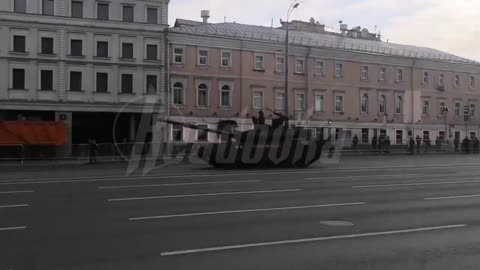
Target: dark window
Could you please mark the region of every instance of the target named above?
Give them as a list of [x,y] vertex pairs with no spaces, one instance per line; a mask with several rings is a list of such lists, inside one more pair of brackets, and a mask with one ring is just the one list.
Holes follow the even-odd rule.
[[124,93],[132,93],[133,91],[133,75],[131,74],[122,74],[121,83],[121,92]]
[[132,6],[124,5],[123,8],[123,21],[128,22],[133,22],[134,20],[134,7]]
[[15,89],[21,89],[19,90],[25,89],[25,70],[23,69],[13,69],[12,80],[13,78],[12,88]]
[[53,90],[53,71],[49,70],[41,70],[41,90]]
[[14,38],[13,43],[13,48],[14,52],[19,52],[23,53],[26,52],[26,37],[24,36],[17,36],[17,35],[12,38]]
[[71,16],[75,18],[83,18],[83,1],[72,1],[71,4]]
[[54,0],[43,0],[42,5],[43,16],[44,15],[54,15]]
[[369,142],[369,129],[362,129],[362,144],[368,144]]
[[133,43],[122,43],[122,58],[129,59],[133,59]]
[[208,128],[208,126],[206,125],[199,125],[198,127],[201,129],[198,129],[197,138],[198,141],[202,141],[203,142],[208,141],[208,132],[204,130]]
[[147,8],[147,23],[152,24],[157,24],[158,22],[158,9],[156,8]]
[[101,93],[107,93],[108,91],[108,73],[97,73],[96,76],[96,92]]
[[173,141],[182,141],[183,139],[183,126],[179,125],[180,124],[176,124],[172,126],[172,137]]
[[102,41],[98,41],[97,44],[97,57],[108,57],[108,42]]
[[147,75],[146,79],[147,83],[147,88],[146,90],[147,94],[156,94],[157,92],[157,76],[153,75]]
[[109,4],[107,3],[97,3],[97,19],[102,20],[109,20]]
[[71,55],[74,56],[82,56],[83,54],[83,41],[81,40],[71,40]]
[[41,53],[44,54],[50,54],[50,55],[54,53],[54,39],[52,38],[43,37],[41,41],[42,46],[41,49]]
[[156,60],[158,59],[157,52],[158,52],[157,45],[147,45],[147,55],[146,59],[149,60]]
[[79,72],[74,71],[70,72],[70,91],[82,91],[82,73],[80,72]]
[[14,12],[19,13],[26,13],[26,0],[14,0]]

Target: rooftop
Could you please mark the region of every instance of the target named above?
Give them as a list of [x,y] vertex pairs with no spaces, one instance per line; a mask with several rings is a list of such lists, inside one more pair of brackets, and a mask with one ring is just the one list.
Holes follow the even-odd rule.
[[[290,30],[290,36],[289,40],[290,44],[305,46],[330,48],[353,51],[363,53],[394,56],[457,63],[463,63],[480,64],[479,62],[430,48],[384,42],[377,40],[371,40],[344,36],[337,33],[304,31]],[[178,19],[174,27],[168,30],[171,32],[221,37],[239,38],[243,39],[274,42],[284,42],[286,35],[286,31],[281,28],[277,28],[234,23],[204,23],[186,20]]]

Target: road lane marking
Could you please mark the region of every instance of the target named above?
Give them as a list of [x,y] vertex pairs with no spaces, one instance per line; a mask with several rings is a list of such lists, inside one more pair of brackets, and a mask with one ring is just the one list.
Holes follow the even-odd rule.
[[405,177],[420,176],[426,176],[423,174],[407,174],[401,175],[397,174],[395,175],[375,175],[355,176],[331,176],[333,177],[327,176],[323,177],[309,178],[304,178],[304,180],[322,180],[341,179],[349,179],[368,178],[378,178],[382,177],[397,178]]
[[402,234],[421,232],[437,231],[442,230],[461,228],[469,226],[465,224],[459,224],[457,225],[453,225],[432,227],[428,227],[412,229],[398,230],[378,232],[355,234],[309,238],[279,241],[265,242],[238,245],[222,246],[213,247],[196,249],[173,251],[164,252],[159,255],[164,256],[168,256],[183,255],[199,253],[203,253],[250,248],[295,244],[317,242],[334,240],[349,239],[361,238],[379,236],[397,235]]
[[253,194],[278,193],[291,192],[297,192],[302,190],[300,189],[287,189],[285,190],[273,190],[255,191],[235,192],[213,193],[196,194],[182,195],[172,195],[160,196],[142,197],[126,198],[110,199],[107,201],[112,202],[123,201],[146,200],[160,199],[179,198],[199,197],[218,196],[236,195]]
[[27,207],[30,205],[26,204],[22,204],[20,205],[3,205],[5,206],[0,205],[0,208],[14,208]]
[[0,228],[0,231],[4,231],[17,230],[23,230],[27,228],[27,226],[20,226],[18,227],[12,227]]
[[365,205],[365,202],[353,202],[351,203],[341,203],[331,204],[317,205],[297,206],[287,207],[269,208],[257,209],[235,210],[224,211],[208,212],[192,213],[180,214],[176,214],[160,216],[140,217],[129,218],[130,221],[135,221],[157,219],[165,219],[183,217],[203,216],[214,215],[230,214],[245,213],[259,212],[282,211],[290,210],[311,209],[318,208],[337,207],[350,206]]
[[243,181],[230,181],[210,182],[202,182],[182,183],[161,184],[144,185],[140,185],[120,186],[106,186],[100,187],[97,189],[122,189],[135,188],[156,187],[160,187],[179,186],[200,185],[205,185],[226,184],[247,183],[257,183],[262,181],[260,180],[247,180]]
[[471,198],[473,198],[480,197],[480,194],[476,194],[472,195],[464,195],[456,196],[438,197],[426,198],[423,200],[439,200],[454,199]]
[[21,191],[12,191],[0,192],[0,194],[11,194],[26,193],[32,193],[35,191],[33,190],[23,190]]
[[403,183],[393,184],[373,185],[353,186],[352,187],[352,188],[357,189],[372,188],[393,187],[415,186],[434,185],[451,185],[455,184],[472,183],[480,183],[480,180],[476,180],[474,181],[458,181],[438,182],[431,182],[411,183]]

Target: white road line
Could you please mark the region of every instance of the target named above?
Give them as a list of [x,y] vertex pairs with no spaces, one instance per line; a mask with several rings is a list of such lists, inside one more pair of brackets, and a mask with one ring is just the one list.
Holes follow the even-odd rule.
[[195,197],[218,196],[234,195],[253,194],[276,193],[293,192],[297,192],[302,190],[300,189],[289,189],[285,190],[274,190],[254,191],[236,192],[214,193],[197,194],[181,195],[174,195],[160,196],[142,197],[126,198],[110,199],[107,201],[112,202],[122,201],[145,200],[162,199],[175,198],[182,198]]
[[164,252],[159,255],[164,256],[170,256],[212,252],[230,250],[251,248],[282,245],[305,243],[326,241],[333,240],[349,239],[369,237],[394,235],[411,233],[443,230],[467,227],[469,225],[463,224],[456,225],[452,225],[433,227],[428,227],[412,229],[399,230],[378,232],[355,234],[346,235],[330,236],[311,238],[307,238],[291,240],[280,241],[264,242],[238,245],[222,246],[207,248],[185,250]]
[[278,211],[292,210],[309,209],[320,208],[349,206],[364,205],[367,203],[363,202],[354,202],[352,203],[343,203],[331,204],[317,205],[297,206],[287,207],[271,208],[257,209],[235,210],[224,211],[210,212],[190,213],[182,214],[177,214],[160,216],[140,217],[129,218],[130,221],[135,221],[157,219],[165,219],[181,217],[203,216],[212,215],[232,214],[243,213],[261,212]]
[[22,204],[20,205],[7,205],[1,206],[0,204],[0,208],[14,208],[27,207],[30,205],[26,204]]
[[18,227],[12,227],[0,228],[0,231],[4,231],[17,230],[23,230],[27,228],[27,226],[20,226]]
[[379,175],[351,176],[329,176],[313,178],[304,178],[304,180],[323,180],[342,179],[349,179],[368,178],[378,178],[382,177],[395,178],[409,177],[416,176],[426,176],[423,174],[398,174],[394,175]]
[[108,186],[100,187],[97,189],[120,189],[135,188],[156,187],[180,186],[199,185],[205,185],[226,184],[247,183],[252,183],[261,182],[261,180],[247,180],[243,181],[230,181],[212,182],[208,182],[182,183],[162,184],[142,185],[118,186]]
[[35,191],[33,190],[24,190],[22,191],[12,191],[0,192],[0,194],[11,194],[26,193],[32,193]]
[[411,183],[404,183],[394,184],[374,185],[354,186],[352,186],[352,188],[357,189],[372,188],[393,187],[417,186],[432,185],[451,185],[455,184],[472,183],[480,183],[480,179],[475,181],[459,181],[439,182],[431,182]]
[[473,195],[466,195],[454,196],[440,197],[424,198],[424,200],[439,200],[454,199],[471,198],[475,198],[480,197],[480,194],[477,194]]

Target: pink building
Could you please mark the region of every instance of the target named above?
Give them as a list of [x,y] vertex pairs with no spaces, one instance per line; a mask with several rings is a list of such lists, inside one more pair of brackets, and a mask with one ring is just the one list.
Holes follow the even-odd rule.
[[[358,28],[349,29],[343,24],[344,33],[333,33],[325,31],[324,26],[314,21],[310,23],[295,21],[290,24],[289,83],[288,95],[290,117],[295,124],[311,129],[313,135],[326,137],[344,134],[348,139],[357,135],[362,143],[369,143],[374,135],[387,134],[394,144],[404,143],[410,135],[429,136],[433,141],[436,137],[475,136],[479,130],[477,106],[480,95],[480,64],[476,62],[433,49],[382,42],[380,36]],[[284,82],[285,60],[285,29],[230,23],[204,23],[179,19],[167,35],[169,50],[170,107],[169,114],[174,119],[215,128],[225,120],[235,120],[240,130],[251,129],[251,118],[261,110],[265,112],[268,120],[274,117],[267,109],[284,112],[285,96]],[[170,134],[172,140],[190,142],[219,140],[215,136],[174,126]],[[468,106],[471,115],[467,128],[463,120],[464,106]]]

